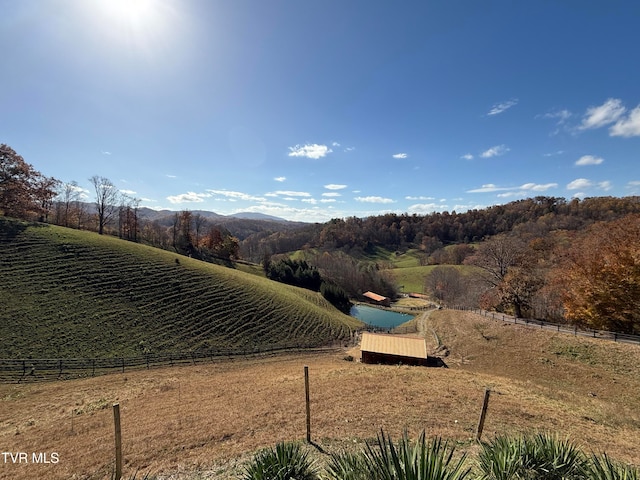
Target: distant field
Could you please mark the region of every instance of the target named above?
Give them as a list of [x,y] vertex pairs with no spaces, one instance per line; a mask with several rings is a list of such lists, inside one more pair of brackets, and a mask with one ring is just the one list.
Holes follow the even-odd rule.
[[350,336],[351,331],[361,325],[358,321],[339,312],[317,293],[273,282],[259,276],[234,269],[202,262],[169,252],[93,233],[53,226],[29,224],[0,218],[0,353],[3,358],[52,358],[133,356],[151,353],[226,348],[258,349],[317,346]]
[[[257,449],[283,441],[305,439],[304,365],[309,365],[312,439],[327,453],[362,448],[364,440],[374,438],[381,427],[396,438],[406,429],[413,438],[424,428],[428,437],[440,436],[453,441],[459,451],[475,452],[474,436],[485,388],[492,389],[483,437],[486,441],[496,435],[543,431],[573,440],[587,452],[606,452],[615,459],[640,465],[640,348],[499,322],[467,312],[441,310],[421,319],[421,328],[433,350],[439,342],[450,353],[444,359],[449,368],[367,365],[343,360],[347,354],[358,355],[355,350],[318,354],[299,354],[130,372],[88,379],[25,385],[0,385],[0,443],[5,451],[58,452],[61,461],[55,465],[5,465],[0,468],[0,479],[106,479],[113,460],[113,402],[121,405],[125,478],[142,478],[147,472],[181,480],[227,479],[239,478],[243,465]],[[309,447],[315,459],[324,463],[328,457]]]

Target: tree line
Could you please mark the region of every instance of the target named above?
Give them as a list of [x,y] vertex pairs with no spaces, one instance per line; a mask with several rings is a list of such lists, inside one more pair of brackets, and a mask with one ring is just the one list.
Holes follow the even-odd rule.
[[391,251],[417,247],[425,254],[425,264],[449,263],[437,256],[447,254],[442,249],[450,245],[475,243],[498,234],[510,232],[520,225],[535,224],[540,231],[566,230],[571,231],[581,230],[595,222],[614,220],[633,213],[640,214],[640,197],[598,197],[567,200],[563,198],[539,196],[481,209],[474,209],[463,213],[451,212],[437,212],[425,215],[391,213],[363,218],[352,217],[332,220],[323,224],[312,224],[293,231],[264,232],[250,236],[242,241],[240,248],[245,256],[257,262],[263,253],[275,254],[307,248],[313,248],[370,254],[377,246]]
[[560,323],[567,322],[589,328],[633,334],[640,332],[640,214],[630,214],[615,220],[596,222],[582,230],[576,231],[560,229],[549,232],[535,228],[535,225],[524,224],[510,232],[496,235],[476,245],[472,254],[463,261],[474,269],[472,274],[463,274],[460,269],[453,266],[438,266],[425,278],[425,290],[444,304],[470,306],[512,314],[520,318],[536,318]]

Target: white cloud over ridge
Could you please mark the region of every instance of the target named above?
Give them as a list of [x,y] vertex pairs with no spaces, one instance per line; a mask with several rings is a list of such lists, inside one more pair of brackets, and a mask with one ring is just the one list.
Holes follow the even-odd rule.
[[210,194],[206,196],[211,196],[213,195],[225,197],[231,200],[257,201],[262,202],[266,200],[264,197],[257,196],[241,192],[224,190],[215,190],[211,189],[206,191]]
[[610,190],[613,186],[611,182],[609,181],[594,182],[588,179],[582,178],[578,178],[567,184],[566,188],[569,190],[581,190],[594,187],[598,189],[606,191]]
[[327,154],[332,153],[332,149],[325,145],[315,144],[307,144],[302,146],[298,145],[293,147],[289,147],[290,153],[289,151],[288,156],[293,157],[304,157],[312,159],[317,159],[325,157]]
[[366,197],[355,197],[355,200],[359,202],[366,203],[374,203],[385,204],[394,203],[396,202],[392,199],[376,196],[368,196]]
[[275,196],[296,197],[311,197],[311,194],[307,192],[293,191],[274,191],[276,192],[271,192],[266,195],[271,196]]
[[526,183],[522,185],[513,187],[500,187],[494,184],[485,184],[481,187],[476,189],[468,190],[467,193],[482,193],[505,192],[513,192],[509,194],[503,194],[499,196],[510,196],[519,194],[520,192],[524,193],[529,192],[543,192],[553,188],[557,188],[559,184],[555,183],[540,184],[532,183]]
[[510,150],[505,144],[501,145],[494,146],[485,151],[481,153],[481,157],[484,158],[491,158],[496,156],[500,156],[510,151]]
[[201,194],[192,192],[185,193],[173,196],[168,196],[167,199],[170,203],[174,204],[189,203],[199,203],[204,202],[204,198],[208,198],[211,196],[208,194]]
[[511,99],[511,100],[493,105],[489,112],[488,111],[487,116],[492,116],[500,114],[514,106],[518,103],[518,99]]

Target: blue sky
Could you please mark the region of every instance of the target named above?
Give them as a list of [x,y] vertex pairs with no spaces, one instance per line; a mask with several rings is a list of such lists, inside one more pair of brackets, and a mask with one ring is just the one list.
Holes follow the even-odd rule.
[[76,180],[92,200],[89,178],[94,175],[106,176],[120,189],[153,209],[208,210],[223,214],[252,210],[293,220],[324,222],[334,217],[365,216],[389,212],[464,211],[538,195],[569,197],[640,195],[640,7],[637,1],[538,0],[529,2],[460,0],[451,1],[287,0],[0,0],[0,47],[2,54],[0,137],[38,170],[66,182]]

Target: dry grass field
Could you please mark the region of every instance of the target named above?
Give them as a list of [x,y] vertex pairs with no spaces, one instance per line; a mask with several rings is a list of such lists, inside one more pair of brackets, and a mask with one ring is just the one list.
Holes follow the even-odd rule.
[[[454,440],[460,450],[473,451],[475,430],[486,387],[492,392],[483,438],[499,434],[549,430],[576,441],[587,451],[606,452],[616,459],[640,465],[640,347],[580,338],[497,322],[470,313],[442,310],[423,316],[419,328],[436,349],[436,337],[448,349],[447,368],[368,365],[345,360],[347,353],[357,356],[354,350],[264,357],[180,367],[136,371],[87,379],[26,385],[0,385],[0,447],[3,452],[27,452],[29,463],[14,464],[0,457],[0,479],[68,479],[109,478],[113,463],[113,403],[119,403],[121,409],[125,478],[146,473],[172,479],[235,478],[255,450],[286,440],[305,440],[304,365],[309,365],[313,441],[325,452],[362,447],[364,440],[374,438],[381,428],[397,437],[405,428],[413,437],[424,428],[428,434]],[[59,462],[46,465],[32,463],[32,453],[57,452]],[[309,446],[320,461],[326,455]]]

